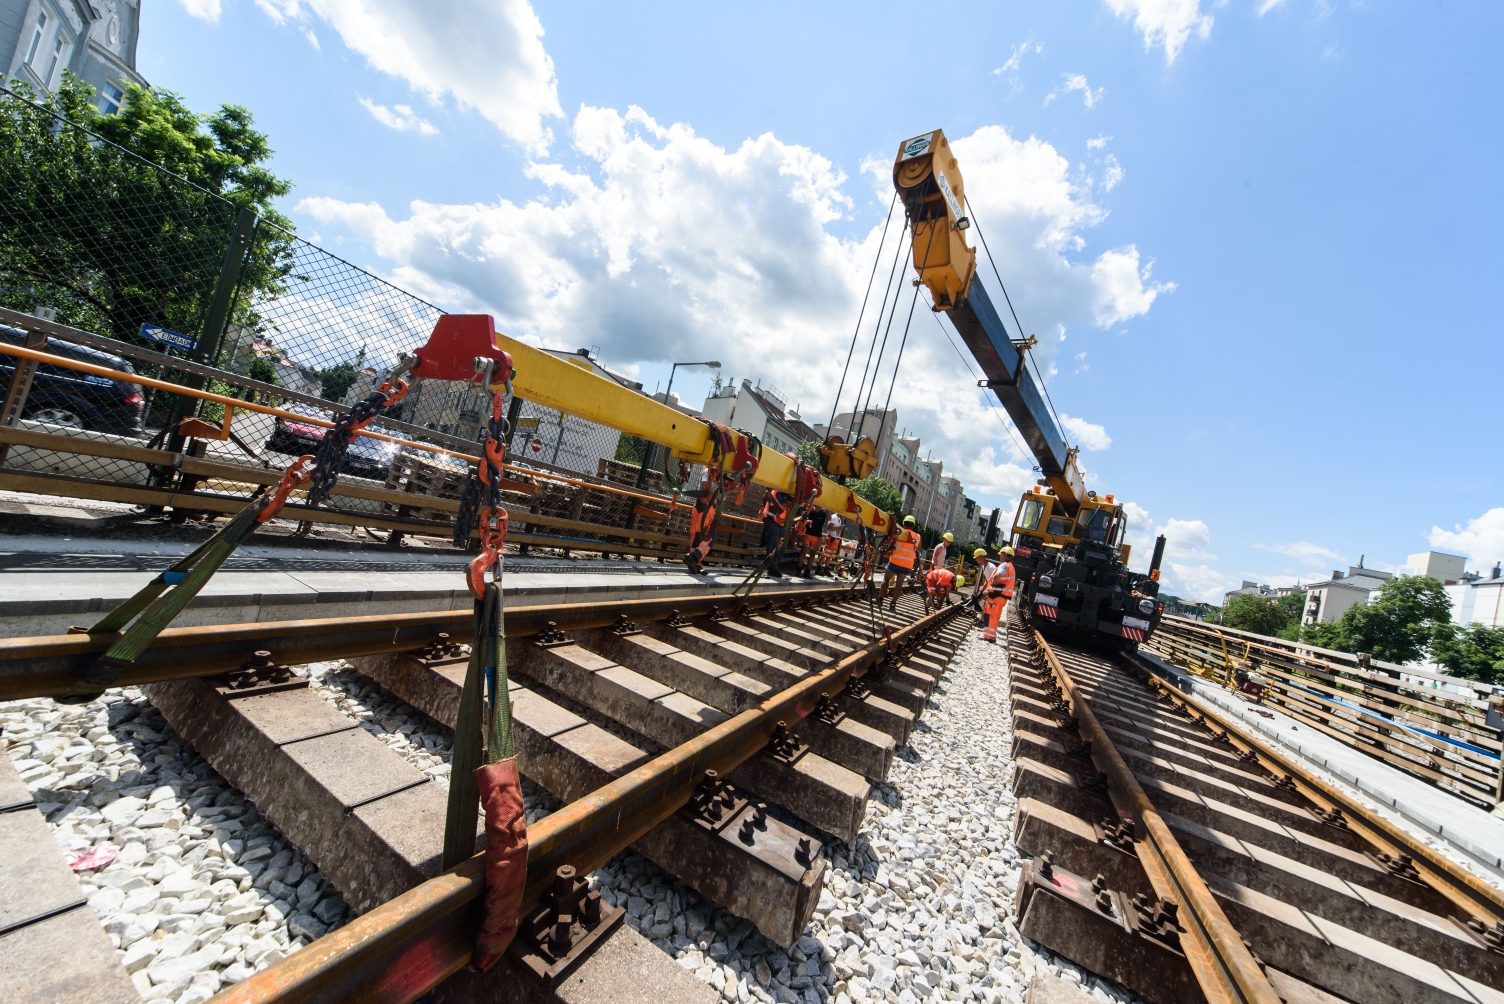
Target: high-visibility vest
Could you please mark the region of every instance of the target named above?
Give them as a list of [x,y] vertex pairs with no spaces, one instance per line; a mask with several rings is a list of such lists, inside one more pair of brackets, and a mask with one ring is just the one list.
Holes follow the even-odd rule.
[[954,586],[955,574],[948,569],[942,568],[934,568],[926,576],[927,590],[932,594],[942,591],[948,591]]
[[780,526],[784,525],[788,511],[787,507],[778,497],[776,493],[768,495],[760,513],[760,518],[765,519],[772,518]]
[[988,589],[989,595],[999,595],[1010,600],[1014,594],[1015,584],[1015,570],[1010,562],[1002,561],[996,566],[988,578]]
[[905,529],[901,531],[895,543],[889,559],[891,563],[905,569],[913,569],[917,559],[919,546],[921,542],[919,535],[913,531]]

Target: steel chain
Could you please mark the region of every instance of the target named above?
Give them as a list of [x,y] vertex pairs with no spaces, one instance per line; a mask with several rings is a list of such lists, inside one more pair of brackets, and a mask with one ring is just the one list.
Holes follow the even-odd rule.
[[337,419],[333,427],[324,437],[315,454],[315,465],[309,481],[308,500],[309,505],[318,505],[327,500],[336,484],[345,455],[356,432],[374,419],[388,403],[388,391],[378,390],[359,403],[349,412]]

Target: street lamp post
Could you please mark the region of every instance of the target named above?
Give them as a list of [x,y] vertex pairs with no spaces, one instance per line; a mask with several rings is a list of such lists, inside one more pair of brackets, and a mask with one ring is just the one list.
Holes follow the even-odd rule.
[[721,365],[720,361],[708,361],[704,362],[686,362],[674,363],[671,367],[670,379],[664,393],[664,403],[668,405],[670,393],[676,370],[682,366],[703,366],[713,369],[720,369]]
[[[671,368],[670,379],[664,393],[663,403],[672,407],[669,403],[670,392],[676,371],[678,367],[703,366],[713,369],[720,369],[721,365],[720,361],[705,361],[703,362],[680,362],[672,364]],[[645,450],[645,455],[640,458],[639,477],[636,485],[640,489],[644,486],[651,452],[651,443]],[[636,521],[629,520],[629,526]]]

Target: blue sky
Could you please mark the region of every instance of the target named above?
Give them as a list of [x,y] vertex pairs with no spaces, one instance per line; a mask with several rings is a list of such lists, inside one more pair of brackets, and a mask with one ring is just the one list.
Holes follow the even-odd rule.
[[[811,422],[827,417],[892,192],[887,172],[900,139],[940,126],[955,144],[972,202],[1026,329],[1039,335],[1050,388],[1097,487],[1131,501],[1137,541],[1170,536],[1169,588],[1207,599],[1242,580],[1308,581],[1351,562],[1391,568],[1429,546],[1467,554],[1481,571],[1504,556],[1504,512],[1494,391],[1504,370],[1497,320],[1502,9],[1495,4],[1286,0],[1073,0],[952,6],[944,19],[907,5],[726,5],[356,0],[152,0],[144,7],[139,69],[202,111],[227,101],[249,105],[277,151],[274,168],[297,184],[285,207],[303,234],[451,309],[490,311],[510,333],[555,347],[600,346],[604,360],[655,386],[675,359],[722,358],[726,375],[776,384]],[[1033,475],[940,330],[920,307],[893,394],[901,418],[984,505],[1011,506]],[[709,386],[704,371],[681,371],[674,384],[693,403]]]

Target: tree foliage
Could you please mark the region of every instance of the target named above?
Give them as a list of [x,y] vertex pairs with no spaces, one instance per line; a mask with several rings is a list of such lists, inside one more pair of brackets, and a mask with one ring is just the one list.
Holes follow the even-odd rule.
[[874,474],[864,479],[848,481],[847,485],[855,494],[896,518],[901,519],[902,495],[896,487],[886,480]]
[[1504,628],[1488,626],[1478,623],[1461,626],[1448,623],[1437,626],[1431,643],[1431,654],[1434,661],[1457,676],[1489,683],[1504,683]]
[[347,360],[317,372],[321,382],[321,396],[328,401],[340,402],[345,394],[358,378],[359,372],[355,364]]
[[1222,623],[1226,626],[1267,636],[1271,636],[1288,625],[1289,618],[1279,602],[1273,599],[1249,594],[1231,596],[1222,609]]
[[250,111],[228,104],[209,117],[193,113],[173,93],[130,86],[118,115],[104,115],[91,105],[92,88],[66,72],[57,91],[39,98],[23,83],[13,82],[15,94],[0,94],[0,210],[0,302],[23,311],[38,305],[55,307],[62,322],[136,342],[142,323],[154,323],[191,336],[199,336],[240,208],[248,208],[277,227],[258,227],[242,272],[234,322],[254,324],[253,295],[279,293],[291,270],[289,222],[272,208],[272,200],[288,193],[292,186],[260,164],[272,154],[265,135],[254,129]]
[[1337,622],[1308,625],[1301,631],[1301,640],[1317,646],[1348,652],[1364,652],[1384,661],[1401,664],[1417,661],[1424,655],[1434,639],[1443,637],[1450,628],[1451,603],[1443,585],[1436,579],[1425,576],[1408,576],[1385,580],[1376,600],[1349,608]]

